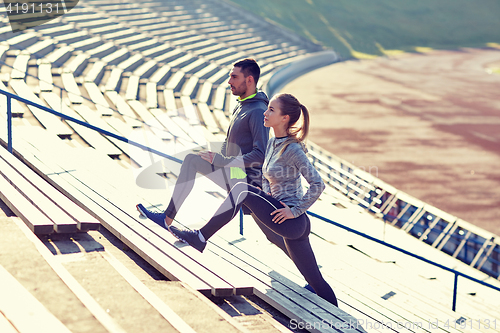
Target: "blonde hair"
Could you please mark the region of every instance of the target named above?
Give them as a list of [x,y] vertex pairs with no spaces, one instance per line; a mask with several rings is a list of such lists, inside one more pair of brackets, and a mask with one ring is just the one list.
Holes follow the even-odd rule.
[[[289,144],[295,142],[300,143],[305,152],[306,150],[304,142],[309,132],[310,117],[308,109],[302,104],[298,100],[295,96],[287,93],[283,93],[273,96],[278,102],[281,115],[288,115],[289,119],[288,126],[286,130],[288,137],[279,153],[282,154]],[[300,127],[295,126],[302,115],[302,123]]]

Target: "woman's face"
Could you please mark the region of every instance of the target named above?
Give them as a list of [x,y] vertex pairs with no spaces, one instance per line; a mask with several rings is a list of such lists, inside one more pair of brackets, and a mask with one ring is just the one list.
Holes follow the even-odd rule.
[[274,128],[277,127],[286,126],[288,122],[288,116],[283,116],[281,112],[279,103],[278,99],[274,98],[269,102],[268,108],[264,113],[264,126],[266,127],[270,127]]

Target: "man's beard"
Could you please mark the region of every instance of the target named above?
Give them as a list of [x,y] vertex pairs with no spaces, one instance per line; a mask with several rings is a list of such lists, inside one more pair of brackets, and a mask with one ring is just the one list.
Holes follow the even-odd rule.
[[232,90],[233,95],[237,96],[241,96],[245,94],[246,92],[246,87],[243,83],[242,85],[238,87],[234,86],[231,87],[234,87],[234,90]]

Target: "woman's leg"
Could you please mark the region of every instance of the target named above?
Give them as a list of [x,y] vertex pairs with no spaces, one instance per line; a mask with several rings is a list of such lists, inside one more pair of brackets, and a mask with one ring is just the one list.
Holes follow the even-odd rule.
[[303,239],[294,240],[288,239],[284,240],[291,258],[309,285],[313,288],[317,295],[318,295],[338,307],[337,299],[331,287],[324,279],[319,269],[312,249],[309,240],[308,236]]
[[298,238],[304,234],[306,224],[300,219],[290,219],[281,224],[274,223],[270,214],[277,209],[283,208],[283,205],[277,200],[256,187],[250,185],[246,183],[240,182],[233,187],[224,201],[211,219],[200,230],[205,239],[208,239],[221,228],[234,218],[244,203],[258,219],[268,228],[279,235],[286,238]]
[[310,221],[305,213],[296,218],[286,220],[280,224],[272,222],[271,212],[284,207],[281,203],[258,188],[244,183],[237,183],[231,190],[221,206],[207,224],[199,230],[206,241],[221,228],[233,219],[244,203],[252,212],[255,219],[263,231],[267,228],[275,234],[275,237],[270,233],[265,231],[264,233],[271,236],[272,242],[280,246],[280,239],[284,240],[285,248],[283,249],[293,261],[306,280],[313,288],[317,294],[337,306],[337,299],[332,289],[322,276],[320,272],[313,252],[309,241],[310,225]]
[[285,242],[283,237],[277,234],[269,228],[253,213],[250,215],[252,216],[256,223],[263,232],[268,240],[272,243],[277,246],[284,251],[287,256],[290,257],[290,255],[286,247]]

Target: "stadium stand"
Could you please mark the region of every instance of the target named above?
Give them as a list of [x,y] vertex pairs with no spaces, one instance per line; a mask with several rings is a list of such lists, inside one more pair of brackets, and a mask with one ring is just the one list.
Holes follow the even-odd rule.
[[[0,159],[0,196],[35,234],[96,229],[97,221],[169,279],[182,281],[205,295],[225,296],[254,294],[274,307],[312,332],[381,332],[387,329],[405,332],[432,332],[434,327],[442,331],[462,332],[461,322],[471,323],[471,331],[486,332],[486,323],[500,317],[497,291],[461,278],[456,311],[452,311],[453,278],[450,274],[354,235],[312,216],[312,241],[321,269],[340,299],[340,310],[303,288],[305,281],[280,250],[269,245],[250,219],[244,218],[245,238],[228,226],[213,238],[203,255],[177,242],[166,230],[137,216],[135,205],[139,202],[161,209],[179,170],[177,163],[71,122],[12,100],[13,113],[18,117],[35,117],[41,125],[21,123],[14,130],[15,159],[2,148]],[[220,0],[199,0],[145,2],[85,0],[63,17],[50,23],[12,36],[8,29],[0,30],[5,43],[0,46],[1,73],[11,74],[0,88],[57,111],[131,140],[146,142],[148,146],[179,158],[190,152],[202,149],[229,128],[228,116],[236,102],[224,83],[233,61],[251,55],[260,62],[262,70],[260,86],[264,86],[279,68],[322,50],[319,46],[283,30],[251,14],[234,16],[240,10]],[[309,156],[329,187],[311,210],[344,225],[355,225],[358,230],[399,244],[404,248],[498,286],[500,245],[497,237],[415,199],[309,143]],[[198,193],[187,204],[197,204],[198,209],[181,211],[176,221],[191,228],[204,221],[201,211],[213,211],[225,193],[205,179],[199,179]],[[33,57],[40,81],[34,86],[28,82],[30,61]],[[7,146],[7,133],[2,125],[0,140]],[[6,99],[2,96],[2,119]],[[65,45],[54,45],[52,39]]]

